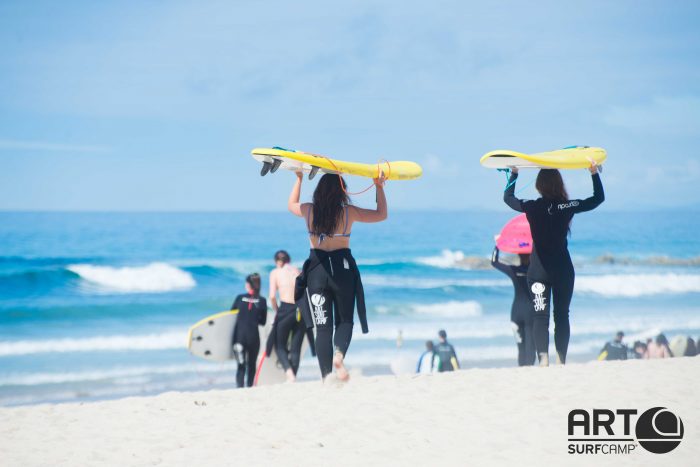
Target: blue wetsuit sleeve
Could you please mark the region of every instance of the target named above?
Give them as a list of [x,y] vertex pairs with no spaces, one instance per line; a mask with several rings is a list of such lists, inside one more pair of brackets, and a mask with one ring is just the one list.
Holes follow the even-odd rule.
[[562,203],[557,206],[557,209],[562,212],[567,211],[573,213],[579,213],[593,210],[601,204],[602,204],[605,198],[602,182],[598,173],[592,175],[593,187],[593,196],[582,200],[572,200],[566,203]]
[[510,177],[508,182],[508,186],[504,192],[503,198],[505,203],[514,210],[520,212],[525,212],[525,206],[528,201],[519,199],[515,195],[515,183],[519,174],[513,173]]
[[514,273],[511,267],[502,263],[501,264],[499,260],[499,256],[500,250],[496,246],[492,254],[491,265],[496,269],[502,272],[512,279],[514,277]]

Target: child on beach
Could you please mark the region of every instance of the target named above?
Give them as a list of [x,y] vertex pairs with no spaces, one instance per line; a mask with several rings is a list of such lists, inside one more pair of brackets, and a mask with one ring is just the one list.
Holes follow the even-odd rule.
[[233,335],[233,343],[234,355],[238,365],[236,377],[237,387],[253,386],[256,369],[256,364],[260,346],[260,340],[258,326],[262,326],[266,323],[267,311],[267,304],[265,298],[260,297],[261,280],[259,274],[255,273],[246,277],[245,285],[246,293],[238,295],[231,306],[232,310],[239,310]]

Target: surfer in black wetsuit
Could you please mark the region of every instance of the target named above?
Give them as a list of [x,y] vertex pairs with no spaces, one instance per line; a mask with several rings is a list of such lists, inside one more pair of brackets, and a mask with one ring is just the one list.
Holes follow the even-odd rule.
[[504,196],[505,203],[513,209],[526,214],[530,226],[533,239],[533,251],[528,272],[528,281],[529,291],[535,310],[535,316],[533,328],[535,343],[540,365],[545,366],[549,364],[548,352],[549,340],[550,296],[553,298],[554,336],[557,358],[561,363],[565,363],[570,335],[569,309],[574,287],[574,269],[568,249],[567,235],[570,231],[570,224],[574,214],[589,211],[600,205],[604,200],[604,191],[596,163],[592,162],[590,169],[593,185],[593,196],[582,200],[569,200],[560,172],[554,169],[541,169],[534,185],[542,197],[535,200],[522,200],[515,197],[515,184],[518,174],[517,168],[513,168]]
[[300,203],[300,193],[303,174],[299,172],[288,201],[288,208],[294,215],[305,218],[311,245],[310,257],[304,264],[301,275],[297,279],[295,294],[296,303],[300,306],[307,327],[315,330],[316,352],[323,379],[329,375],[335,366],[337,378],[345,381],[350,377],[343,363],[352,337],[355,304],[363,333],[368,332],[363,288],[358,268],[349,246],[353,222],[379,223],[387,218],[388,210],[383,187],[385,178],[382,172],[375,180],[377,208],[373,210],[351,206],[344,179],[338,175],[326,174],[321,177],[313,195],[313,203]]
[[454,347],[447,341],[447,335],[445,330],[440,330],[438,334],[439,340],[438,344],[434,348],[435,355],[437,362],[437,372],[444,372],[455,371],[459,369],[459,364]]
[[511,320],[518,349],[518,366],[526,366],[533,365],[536,357],[533,332],[534,309],[530,298],[527,280],[527,274],[530,258],[530,254],[520,254],[520,264],[516,266],[504,264],[499,261],[499,249],[495,246],[492,256],[491,264],[495,268],[507,275],[512,280],[514,291],[514,297],[511,309]]
[[267,304],[265,298],[260,296],[261,280],[259,274],[255,273],[246,277],[246,293],[237,296],[231,308],[239,310],[233,335],[233,342],[234,356],[238,363],[236,381],[238,387],[253,386],[255,375],[257,358],[260,346],[260,340],[258,326],[262,326],[266,323],[267,313]]

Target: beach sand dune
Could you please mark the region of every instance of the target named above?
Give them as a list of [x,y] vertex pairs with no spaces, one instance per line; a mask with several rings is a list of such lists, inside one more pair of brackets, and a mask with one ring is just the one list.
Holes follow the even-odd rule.
[[[472,369],[448,374],[408,377],[356,377],[348,384],[303,383],[242,390],[217,390],[187,393],[166,393],[157,396],[78,404],[41,405],[0,409],[0,456],[3,465],[39,466],[222,465],[498,465],[697,465],[700,460],[700,357],[663,360],[614,362],[597,362],[548,368]],[[658,455],[647,452],[638,445],[631,454],[568,455],[567,419],[571,409],[637,409],[639,413],[657,406],[667,407],[683,420],[685,438],[672,453]]]

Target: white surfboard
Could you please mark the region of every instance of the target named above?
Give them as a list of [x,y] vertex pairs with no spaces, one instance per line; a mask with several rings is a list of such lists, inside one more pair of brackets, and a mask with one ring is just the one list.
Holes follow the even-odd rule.
[[188,334],[188,350],[194,355],[212,361],[225,361],[233,358],[233,349],[232,342],[233,334],[238,314],[238,310],[231,310],[212,315],[201,320],[190,328]]

